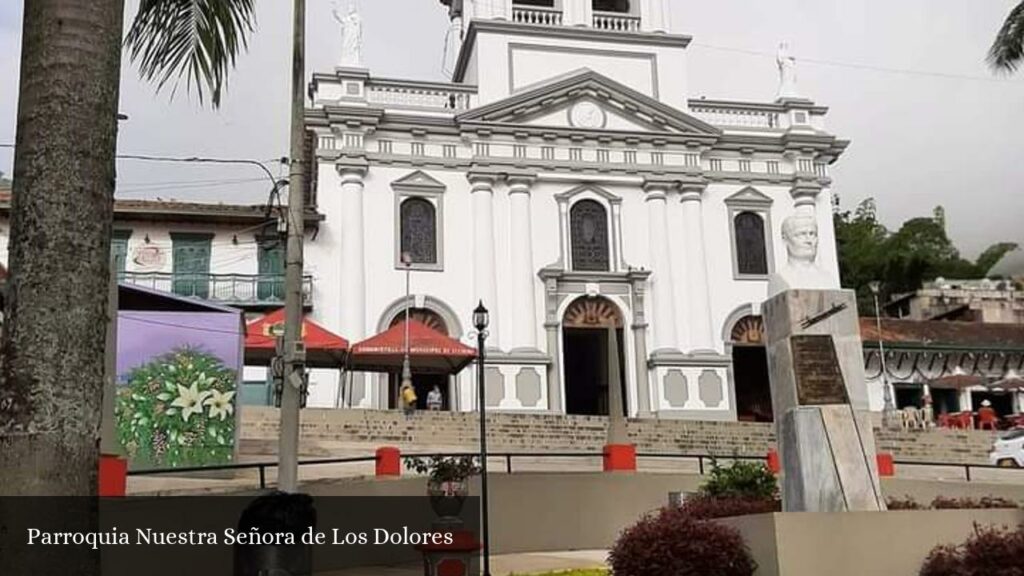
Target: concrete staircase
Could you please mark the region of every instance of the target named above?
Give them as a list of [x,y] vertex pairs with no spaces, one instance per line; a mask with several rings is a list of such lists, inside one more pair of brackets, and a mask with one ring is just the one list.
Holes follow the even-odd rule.
[[[476,413],[418,412],[408,417],[397,411],[307,409],[302,412],[300,451],[306,458],[372,454],[377,447],[388,445],[400,447],[404,452],[473,451],[478,447],[479,423]],[[628,434],[640,453],[761,456],[774,447],[774,433],[771,424],[677,420],[630,420],[627,425]],[[493,413],[488,415],[488,445],[492,452],[598,452],[605,443],[608,421],[605,417],[573,416],[542,414]],[[882,431],[875,429],[879,450],[892,453],[896,460],[927,462],[985,464],[994,436],[992,432],[937,430]],[[277,454],[278,409],[246,406],[241,409],[241,451],[244,458]]]

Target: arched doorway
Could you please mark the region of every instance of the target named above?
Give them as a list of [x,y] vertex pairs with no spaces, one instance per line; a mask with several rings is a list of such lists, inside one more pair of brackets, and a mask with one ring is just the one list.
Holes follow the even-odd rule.
[[624,414],[626,397],[625,376],[623,318],[615,304],[605,298],[595,297],[582,297],[570,304],[563,316],[563,357],[565,392],[565,408],[567,414],[594,415],[609,415],[609,384],[617,381],[620,387]]
[[773,421],[773,414],[767,355],[765,344],[763,318],[751,315],[739,319],[733,326],[730,335],[732,345],[733,377],[736,395],[737,418],[742,421],[767,422]]
[[[447,411],[452,409],[453,403],[452,377],[439,374],[418,374],[413,368],[412,375],[412,381],[417,397],[417,409],[424,410],[428,409],[428,396],[435,387],[441,392],[442,400],[441,410]],[[432,310],[424,308],[411,308],[408,315],[412,321],[419,322],[445,335],[450,335],[447,324],[441,316]],[[389,409],[396,409],[400,407],[398,399],[401,382],[401,372],[388,374],[389,390]],[[395,315],[388,324],[389,328],[405,320],[405,311],[402,310]]]

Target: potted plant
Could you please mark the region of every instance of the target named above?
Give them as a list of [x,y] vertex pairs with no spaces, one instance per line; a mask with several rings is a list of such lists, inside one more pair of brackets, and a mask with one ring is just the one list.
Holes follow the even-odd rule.
[[475,456],[463,456],[455,457],[434,455],[429,457],[405,457],[406,465],[418,473],[428,475],[428,487],[427,491],[433,510],[442,518],[458,517],[469,491],[468,478],[481,472]]

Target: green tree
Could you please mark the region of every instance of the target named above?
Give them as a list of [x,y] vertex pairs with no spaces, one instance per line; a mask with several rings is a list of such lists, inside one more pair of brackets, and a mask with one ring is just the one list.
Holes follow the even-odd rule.
[[[2,341],[3,366],[0,372],[0,495],[60,494],[95,495],[108,285],[124,2],[120,0],[39,0],[25,3],[9,257],[11,272]],[[174,77],[184,77],[202,98],[206,89],[214,106],[219,104],[227,73],[253,27],[253,0],[142,0],[127,40],[131,55],[140,62],[142,75],[163,85]]]
[[896,232],[891,232],[877,220],[874,199],[865,199],[853,212],[837,210],[834,215],[838,256],[843,286],[857,291],[860,310],[865,314],[873,313],[873,302],[869,284],[874,281],[881,281],[883,301],[891,295],[917,290],[925,281],[940,277],[963,279],[984,278],[995,264],[1007,253],[1017,248],[1017,244],[1004,242],[991,245],[973,262],[963,258],[946,233],[944,211],[940,206],[935,209],[932,217],[919,217],[906,220]]
[[989,51],[987,61],[994,70],[1014,73],[1024,60],[1024,2],[1020,2],[1009,13],[1001,27]]

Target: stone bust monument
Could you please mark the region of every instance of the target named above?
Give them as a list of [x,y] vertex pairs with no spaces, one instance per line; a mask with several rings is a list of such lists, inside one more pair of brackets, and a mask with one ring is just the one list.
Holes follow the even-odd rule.
[[768,295],[770,297],[790,289],[837,289],[833,276],[816,264],[818,241],[818,228],[816,218],[810,214],[794,214],[785,219],[782,228],[782,235],[787,251],[787,264],[777,268],[775,273],[769,278]]
[[340,65],[344,67],[362,67],[362,20],[355,3],[350,3],[347,15],[341,17],[335,5],[332,12],[335,19],[342,27],[342,45]]

